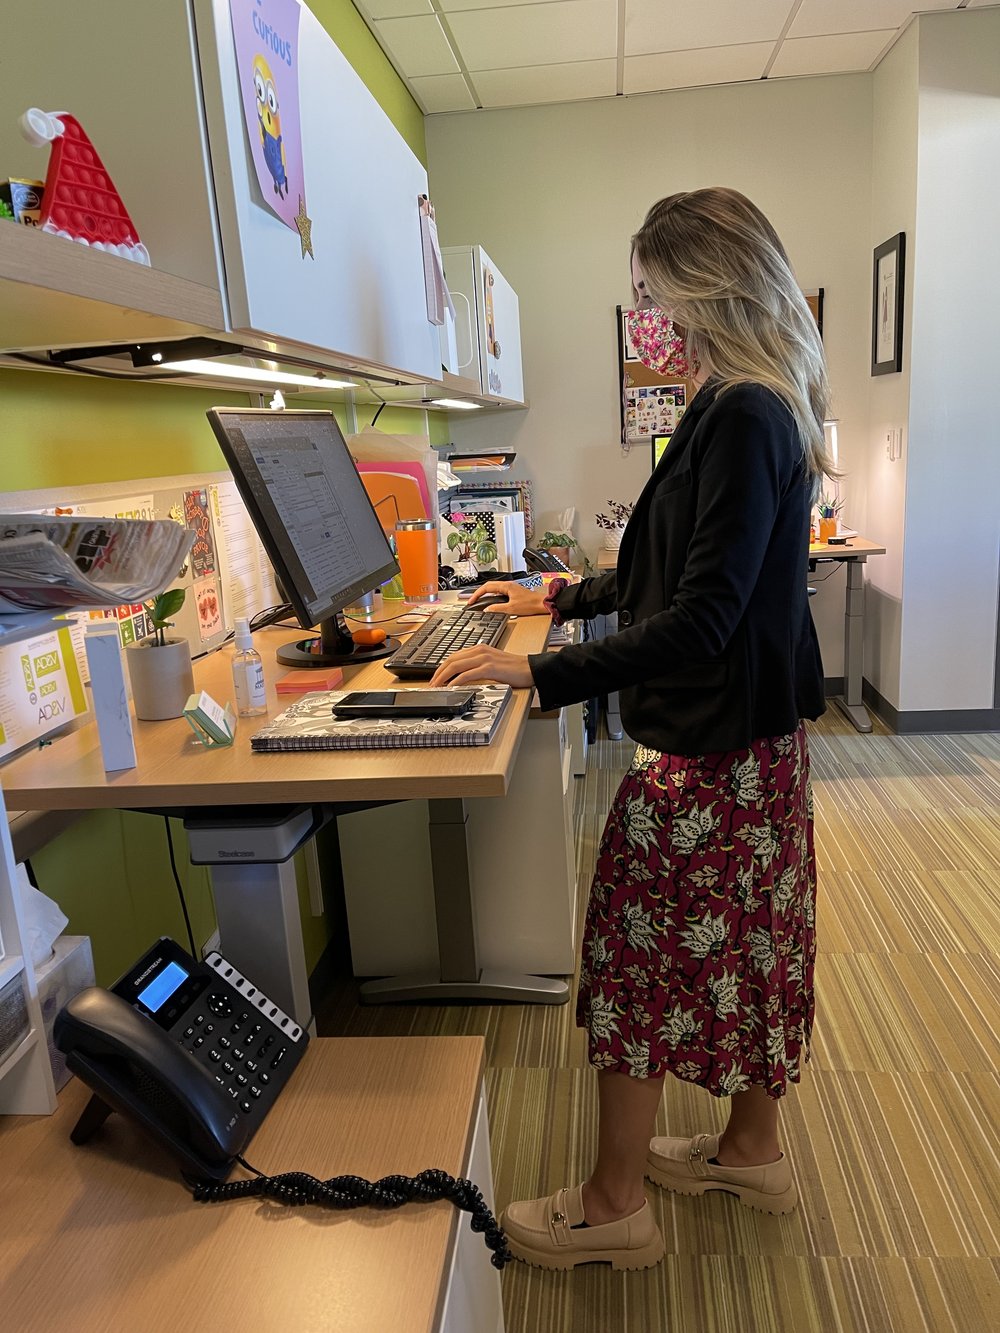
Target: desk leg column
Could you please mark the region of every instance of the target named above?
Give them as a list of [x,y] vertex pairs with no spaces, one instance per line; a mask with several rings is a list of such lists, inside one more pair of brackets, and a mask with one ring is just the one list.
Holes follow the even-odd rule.
[[220,936],[220,952],[285,1012],[314,1034],[299,910],[294,857],[280,864],[211,865],[210,872]]
[[474,896],[467,835],[468,814],[463,799],[429,799],[429,832],[439,953],[439,973],[390,977],[363,983],[359,992],[364,1003],[412,1000],[463,999],[484,1001],[503,1000],[522,1002],[565,1003],[570,992],[565,981],[480,967],[478,958]]
[[845,688],[844,696],[836,700],[837,705],[852,724],[860,732],[867,733],[872,731],[872,721],[862,699],[864,637],[864,596],[863,561],[851,558],[847,563],[847,581],[844,648]]

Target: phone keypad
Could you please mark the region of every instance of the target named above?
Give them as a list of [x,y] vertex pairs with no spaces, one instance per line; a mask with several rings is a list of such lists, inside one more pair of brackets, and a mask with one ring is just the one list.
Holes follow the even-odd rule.
[[206,960],[223,983],[210,984],[177,1023],[180,1044],[202,1063],[244,1116],[262,1120],[309,1038],[299,1026],[217,954]]

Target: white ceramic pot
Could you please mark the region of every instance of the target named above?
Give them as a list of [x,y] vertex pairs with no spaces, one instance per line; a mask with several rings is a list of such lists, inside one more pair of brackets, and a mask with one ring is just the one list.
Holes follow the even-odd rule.
[[186,639],[168,639],[163,646],[154,645],[152,638],[125,647],[136,717],[143,720],[160,720],[180,717],[188,698],[195,690],[189,645]]
[[604,531],[604,549],[609,550],[618,550],[621,543],[624,530],[624,527],[618,527]]

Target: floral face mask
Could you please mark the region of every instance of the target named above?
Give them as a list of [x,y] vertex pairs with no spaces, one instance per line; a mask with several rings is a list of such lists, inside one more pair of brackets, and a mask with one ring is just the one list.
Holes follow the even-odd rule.
[[679,378],[689,378],[697,371],[697,362],[688,355],[685,341],[678,332],[672,320],[666,317],[660,309],[653,307],[629,312],[626,323],[629,339],[640,361],[649,369],[659,374]]

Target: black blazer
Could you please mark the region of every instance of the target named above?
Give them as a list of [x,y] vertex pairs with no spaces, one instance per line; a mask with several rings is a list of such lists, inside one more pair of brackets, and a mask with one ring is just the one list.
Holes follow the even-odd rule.
[[807,582],[811,489],[794,420],[776,394],[758,385],[742,385],[720,392],[709,381],[694,398],[638,501],[623,535],[616,569],[561,590],[554,605],[565,620],[618,612],[618,634],[529,658],[543,709],[619,691],[623,725],[633,740],[660,751],[690,755],[746,748],[753,739],[783,735],[824,711],[823,671],[817,638],[808,605]]

